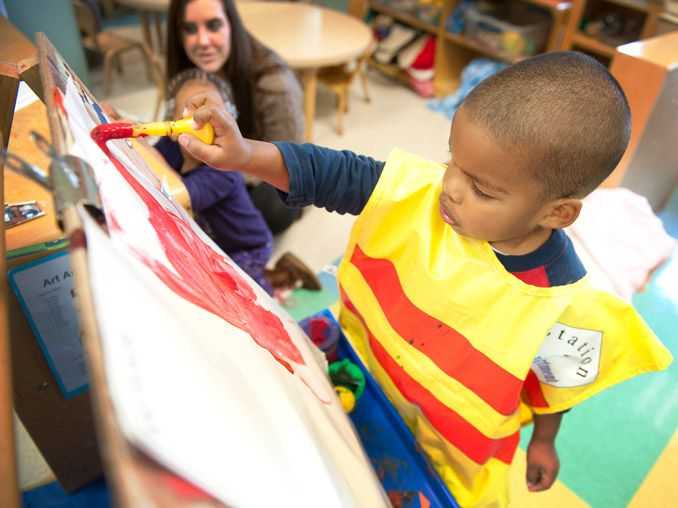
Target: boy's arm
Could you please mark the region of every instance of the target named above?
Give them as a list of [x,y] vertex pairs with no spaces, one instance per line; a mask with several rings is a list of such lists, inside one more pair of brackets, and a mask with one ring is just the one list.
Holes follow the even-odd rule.
[[289,191],[284,197],[286,204],[290,206],[300,206],[313,205],[341,213],[359,214],[369,199],[380,177],[384,163],[349,151],[338,151],[311,144],[300,145],[291,143],[277,142],[275,144],[282,155],[289,177]]
[[526,478],[529,491],[541,491],[549,489],[555,481],[559,471],[559,461],[555,445],[555,441],[561,422],[564,413],[555,413],[551,414],[534,414],[534,426],[532,436],[527,449],[527,465]]
[[200,126],[209,121],[214,126],[215,138],[213,145],[206,145],[190,135],[180,135],[179,141],[185,149],[198,159],[215,168],[237,169],[267,182],[288,194],[286,202],[294,207],[312,204],[343,213],[360,213],[376,184],[383,168],[383,163],[351,152],[331,150],[313,145],[296,145],[288,143],[273,144],[243,138],[234,119],[229,114],[210,104],[209,96],[198,96],[188,102],[193,106],[193,119]]

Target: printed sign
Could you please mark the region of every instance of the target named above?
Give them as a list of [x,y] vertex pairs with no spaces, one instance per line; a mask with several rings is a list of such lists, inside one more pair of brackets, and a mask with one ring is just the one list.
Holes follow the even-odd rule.
[[81,343],[79,323],[73,300],[75,296],[73,278],[68,254],[64,252],[43,258],[12,269],[8,272],[10,285],[18,300],[64,396],[68,399],[86,390],[88,381],[83,348]]

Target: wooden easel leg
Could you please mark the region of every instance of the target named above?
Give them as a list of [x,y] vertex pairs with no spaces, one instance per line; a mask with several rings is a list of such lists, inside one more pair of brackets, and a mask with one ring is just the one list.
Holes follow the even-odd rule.
[[[2,478],[2,488],[0,488],[0,507],[19,508],[19,499],[14,430],[12,390],[11,359],[9,341],[9,328],[7,306],[8,296],[6,275],[7,271],[5,257],[4,220],[0,225],[0,478]],[[4,165],[0,164],[0,202],[4,202]],[[0,93],[0,101],[6,101],[6,95]],[[14,109],[12,104],[11,112]]]
[[44,104],[45,100],[42,82],[39,71],[39,67],[36,63],[36,65],[26,70],[21,73],[21,80],[27,84]]
[[0,132],[2,132],[2,136],[0,140],[0,148],[6,148],[9,143],[9,134],[13,119],[19,84],[19,80],[13,77],[0,75]]

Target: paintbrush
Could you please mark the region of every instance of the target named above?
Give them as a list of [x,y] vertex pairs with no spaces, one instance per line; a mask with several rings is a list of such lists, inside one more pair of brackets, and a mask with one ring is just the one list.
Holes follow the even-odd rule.
[[183,133],[189,134],[194,136],[207,144],[212,144],[214,140],[214,127],[209,123],[205,123],[201,128],[197,129],[192,117],[188,117],[177,121],[155,122],[137,124],[123,123],[111,123],[99,125],[92,130],[91,135],[98,143],[105,142],[111,139],[118,139],[135,137],[156,136],[166,136],[175,137]]

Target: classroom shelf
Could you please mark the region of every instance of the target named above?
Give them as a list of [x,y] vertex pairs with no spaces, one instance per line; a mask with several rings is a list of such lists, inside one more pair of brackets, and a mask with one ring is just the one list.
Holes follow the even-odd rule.
[[438,28],[437,26],[424,21],[414,15],[404,11],[400,10],[394,8],[378,2],[371,2],[370,7],[374,10],[383,14],[387,15],[412,27],[425,31],[434,35],[438,34]]
[[[436,56],[434,85],[436,95],[444,95],[456,89],[463,69],[469,62],[481,55],[510,63],[514,63],[522,59],[501,53],[461,34],[453,34],[446,31],[446,20],[462,0],[444,0],[439,18],[435,24],[418,18],[414,13],[402,10],[387,4],[385,0],[362,0],[363,13],[370,9],[375,12],[389,16],[400,23],[436,36],[438,40]],[[552,24],[545,51],[551,51],[560,49],[560,41],[568,16],[575,2],[563,0],[512,0],[541,7],[551,15]],[[401,81],[407,81],[407,78],[401,70],[394,66],[371,61],[370,65]]]
[[578,32],[573,37],[573,44],[578,47],[595,53],[610,58],[615,54],[615,47],[607,44],[606,43],[588,35]]
[[644,12],[649,12],[655,9],[659,6],[660,2],[644,0],[604,0],[605,2],[625,7],[639,11]]
[[405,84],[409,83],[409,80],[405,72],[400,68],[396,65],[390,64],[385,64],[376,60],[373,58],[371,58],[368,63],[369,66],[378,70],[387,76]]
[[520,61],[524,57],[516,57],[499,53],[488,47],[469,38],[459,34],[454,34],[446,31],[443,35],[445,39],[463,47],[476,51],[490,57],[509,63],[514,63]]
[[655,0],[576,0],[562,44],[562,49],[566,50],[574,47],[609,59],[614,56],[617,46],[634,41],[622,41],[606,40],[594,37],[584,33],[579,30],[582,21],[592,9],[604,4],[621,7],[620,12],[624,12],[624,9],[636,11],[644,14],[644,19],[637,40],[643,40],[656,35],[658,19],[664,9],[663,1]]
[[553,11],[569,10],[572,6],[573,1],[551,0],[522,0],[528,3]]

